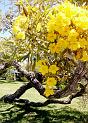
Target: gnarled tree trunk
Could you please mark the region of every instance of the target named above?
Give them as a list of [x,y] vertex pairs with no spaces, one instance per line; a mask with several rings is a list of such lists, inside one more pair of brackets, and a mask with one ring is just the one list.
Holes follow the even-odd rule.
[[[80,82],[82,78],[83,78],[87,79],[86,74],[87,72],[86,63],[84,63],[80,62],[77,67],[74,73],[70,79],[69,80],[68,85],[65,87],[66,88],[60,91],[59,90],[55,91],[55,93],[47,99],[47,97],[45,102],[40,102],[34,103],[36,102],[30,102],[29,100],[25,99],[20,99],[20,98],[25,92],[27,90],[33,87],[37,90],[40,94],[41,95],[45,97],[44,94],[45,89],[44,87],[39,80],[42,80],[42,75],[38,77],[40,77],[41,78],[36,77],[35,73],[33,72],[29,72],[22,70],[22,69],[18,62],[14,61],[11,63],[5,63],[4,67],[3,65],[3,70],[1,67],[0,71],[1,73],[6,70],[9,66],[14,66],[21,74],[21,75],[26,77],[29,81],[28,83],[23,85],[19,88],[17,89],[15,93],[8,95],[4,95],[0,100],[0,101],[4,101],[6,103],[21,103],[27,106],[31,106],[38,107],[45,106],[49,104],[55,103],[64,104],[70,104],[72,100],[72,99],[77,97],[82,96],[85,91],[85,90],[87,83],[84,87],[81,83],[80,85],[80,89],[81,90],[77,91],[77,87],[79,80]],[[70,95],[67,99],[68,100],[58,100],[54,98],[59,98],[59,99],[65,96],[67,96]]]

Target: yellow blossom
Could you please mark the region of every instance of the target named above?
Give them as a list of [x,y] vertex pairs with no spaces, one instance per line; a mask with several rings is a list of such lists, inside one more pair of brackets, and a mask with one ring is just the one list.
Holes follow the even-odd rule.
[[25,32],[24,31],[22,32],[23,31],[19,32],[16,34],[16,39],[19,40],[20,39],[24,40],[25,38]]
[[73,52],[74,51],[80,48],[80,42],[77,42],[73,41],[75,42],[70,42],[69,46],[69,50],[70,48]]
[[51,65],[49,68],[49,72],[52,72],[50,73],[55,74],[58,70],[59,68],[55,65]]
[[46,87],[44,94],[46,97],[47,97],[54,94],[54,92],[52,88]]
[[52,33],[48,33],[47,36],[47,40],[51,42],[54,42],[56,38],[56,34]]
[[51,43],[49,46],[49,51],[50,49],[51,53],[55,53],[56,51],[56,44],[55,43]]
[[[47,27],[48,35],[50,35],[49,38],[51,42],[54,42],[55,38],[57,43],[54,43],[49,45],[49,50],[50,48],[51,53],[59,53],[63,51],[63,50],[67,48],[71,49],[71,51],[78,50],[80,48],[87,48],[88,46],[87,40],[85,39],[87,39],[88,31],[88,10],[82,7],[80,7],[75,4],[70,3],[68,0],[65,0],[67,1],[61,3],[61,4],[54,7],[53,8],[49,13],[49,20],[47,24]],[[57,38],[53,35],[56,34],[57,36]],[[81,34],[84,33],[83,35]],[[58,39],[59,37],[59,41]]]
[[85,51],[83,51],[83,56],[81,60],[84,61],[88,61],[88,53]]
[[24,30],[28,28],[28,18],[24,15],[18,15],[20,16],[16,17],[13,23],[13,26],[17,26],[18,28],[18,26],[22,29]]
[[15,25],[14,24],[13,29],[14,34],[16,34],[20,31],[21,31],[20,27]]
[[73,40],[73,38],[77,38],[79,35],[79,34],[75,29],[71,29],[68,35],[68,40]]
[[48,78],[46,82],[46,85],[51,86],[51,87],[56,85],[57,82],[54,77],[50,77],[52,78]]
[[41,29],[41,23],[38,23],[37,26],[36,30],[39,32]]
[[36,64],[36,66],[40,66],[41,68],[42,65],[46,65],[47,61],[48,60],[43,59],[41,60],[39,60]]
[[56,45],[56,53],[60,53],[61,52],[68,47],[69,43],[68,40],[62,39],[64,38],[59,38],[59,39]]
[[16,39],[25,39],[25,31],[27,30],[28,26],[28,18],[27,17],[23,15],[19,15],[18,18],[17,16],[13,23],[13,34],[15,34]]
[[43,73],[41,74],[44,75],[47,73],[48,73],[48,66],[43,65],[39,68],[39,72]]
[[84,38],[79,38],[80,46],[82,48],[88,47],[88,41]]
[[75,19],[73,21],[74,24],[78,27],[84,30],[87,30],[88,28],[88,16],[80,16],[82,17],[78,16],[80,17],[75,17]]

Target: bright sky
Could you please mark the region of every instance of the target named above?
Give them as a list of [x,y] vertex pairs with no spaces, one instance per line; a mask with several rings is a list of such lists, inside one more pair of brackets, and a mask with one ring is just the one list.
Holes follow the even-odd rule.
[[0,4],[0,8],[3,12],[4,14],[8,9],[10,4],[9,0],[1,0]]

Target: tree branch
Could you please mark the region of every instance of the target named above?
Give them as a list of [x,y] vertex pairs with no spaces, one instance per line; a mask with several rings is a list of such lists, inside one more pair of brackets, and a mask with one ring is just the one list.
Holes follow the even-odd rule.
[[7,67],[8,69],[11,65],[11,63],[9,63],[5,62],[5,63],[0,65],[0,76],[5,73],[7,72]]
[[42,84],[38,81],[38,78],[37,80],[34,72],[29,72],[22,70],[21,66],[17,63],[19,62],[14,61],[13,64],[16,68],[22,75],[23,76],[24,76],[31,82],[33,87],[41,94],[39,95],[43,95],[44,97],[43,93],[44,94],[45,89]]
[[67,96],[77,91],[76,89],[77,89],[78,82],[82,81],[81,80],[87,72],[86,65],[86,63],[80,62],[77,67],[74,73],[70,79],[68,81],[68,85],[65,87],[66,88],[60,91],[57,90],[53,96],[57,98],[64,97],[62,96]]
[[[36,102],[38,103],[34,102],[30,102],[29,100],[21,99],[15,99],[14,102],[18,103],[22,103],[25,105],[20,105],[23,107],[27,109],[29,109],[27,108],[31,106],[34,107],[39,107],[46,106],[50,104],[71,104],[71,102],[74,98],[79,97],[83,95],[85,91],[86,85],[84,87],[81,83],[80,86],[81,89],[77,92],[69,96],[67,100],[59,100],[53,99],[49,99],[44,102]],[[21,104],[16,104],[19,105]]]
[[[37,80],[34,72],[29,72],[22,70],[22,69],[18,62],[14,61],[14,62],[11,63],[13,64],[5,64],[4,69],[12,65],[23,75],[21,76],[25,76],[30,82],[20,87],[15,93],[8,95],[3,96],[1,99],[2,100],[4,100],[4,102],[11,102],[16,101],[14,100],[18,98],[23,94],[24,94],[26,90],[31,89],[29,88],[34,87],[43,97],[44,95],[44,93],[45,89],[42,84],[38,81],[38,78]],[[68,86],[67,84],[66,88],[60,91],[56,91],[54,95],[53,96],[49,96],[51,97],[50,99],[53,97],[56,98],[61,98],[61,97],[70,95],[74,92],[77,92],[76,88],[78,83],[84,76],[86,72],[85,65],[86,67],[85,63],[82,63],[80,62],[79,66],[78,66],[73,75],[71,79],[69,79]],[[51,103],[58,103],[56,102],[63,104],[67,103],[67,100],[66,102],[59,100],[60,101],[55,100],[49,100],[48,102],[48,100],[43,104],[41,105],[45,105],[48,103],[46,102]],[[36,105],[38,104],[37,102]],[[39,104],[40,106],[40,103]]]
[[18,98],[24,94],[26,90],[30,89],[31,87],[32,89],[32,82],[31,84],[30,82],[26,84],[21,86],[19,89],[17,89],[15,93],[8,95],[4,95],[0,100],[1,101],[12,103],[16,98]]

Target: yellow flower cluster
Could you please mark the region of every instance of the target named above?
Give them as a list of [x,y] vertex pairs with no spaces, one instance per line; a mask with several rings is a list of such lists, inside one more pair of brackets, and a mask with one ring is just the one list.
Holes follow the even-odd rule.
[[54,93],[53,89],[47,86],[45,90],[44,95],[47,97],[54,94]]
[[88,10],[84,8],[80,7],[75,4],[73,4],[67,1],[65,1],[59,5],[52,8],[48,15],[48,20],[49,18],[47,25],[47,29],[48,33],[47,35],[47,39],[50,43],[49,47],[48,48],[51,52],[52,53],[60,53],[67,48],[71,50],[71,51],[75,51],[80,49],[81,47],[83,51],[84,49],[83,55],[82,53],[83,58],[79,59],[87,62],[88,58],[84,58],[84,53],[87,57],[88,55],[88,24]]
[[49,68],[49,72],[53,74],[57,74],[55,73],[60,69],[55,65],[51,65]]
[[13,23],[13,34],[15,35],[16,39],[19,39],[17,40],[21,39],[25,39],[25,31],[27,30],[28,26],[29,18],[24,15],[20,15],[17,17],[16,18]]
[[48,66],[47,65],[43,65],[39,68],[39,72],[41,72],[44,76],[47,72],[48,74]]
[[60,69],[55,65],[50,65],[48,68],[47,63],[47,61],[45,60],[40,60],[38,61],[36,66],[40,68],[37,69],[39,69],[39,73],[40,72],[44,75],[48,73],[56,74],[56,72]]
[[47,97],[54,94],[53,88],[56,84],[57,82],[54,77],[50,77],[52,78],[48,78],[46,82],[46,89],[44,93],[46,97]]
[[68,41],[67,41],[62,38],[58,38],[60,39],[56,42],[58,43],[50,43],[49,48],[49,49],[51,52],[52,53],[59,53],[65,49],[66,49],[68,45]]
[[55,73],[56,75],[56,72],[60,69],[54,64],[49,66],[47,60],[39,60],[36,65],[36,67],[39,69],[37,70],[43,74],[41,75],[46,75],[51,74],[52,76],[53,77],[49,77],[49,75],[46,81],[46,85],[45,92],[44,93],[46,97],[47,97],[54,94],[53,86],[54,87],[56,85],[57,81],[53,76]]

